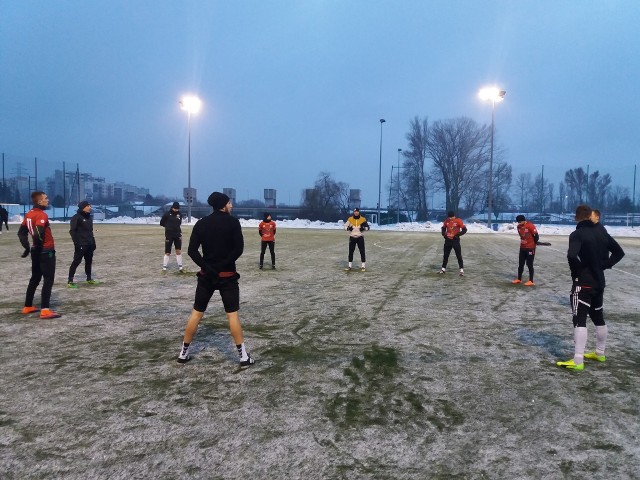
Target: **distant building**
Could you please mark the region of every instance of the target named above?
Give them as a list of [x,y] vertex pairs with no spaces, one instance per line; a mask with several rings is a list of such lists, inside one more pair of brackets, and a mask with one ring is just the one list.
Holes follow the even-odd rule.
[[276,205],[276,190],[274,189],[264,189],[264,197],[265,207],[270,208],[275,207]]
[[359,189],[350,189],[349,194],[349,207],[350,209],[359,208],[361,207],[361,190]]
[[222,193],[228,196],[234,206],[236,203],[236,189],[234,188],[223,188],[223,192]]

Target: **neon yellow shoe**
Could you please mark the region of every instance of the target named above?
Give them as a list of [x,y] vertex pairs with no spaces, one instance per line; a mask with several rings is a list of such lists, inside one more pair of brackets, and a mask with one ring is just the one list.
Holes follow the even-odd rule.
[[571,360],[564,361],[560,361],[556,362],[556,365],[559,366],[574,370],[580,371],[584,370],[584,363],[579,364],[575,364],[573,359],[569,359]]
[[605,355],[599,355],[598,356],[596,352],[592,352],[588,353],[585,353],[584,356],[585,359],[596,360],[600,362],[605,362],[606,358]]

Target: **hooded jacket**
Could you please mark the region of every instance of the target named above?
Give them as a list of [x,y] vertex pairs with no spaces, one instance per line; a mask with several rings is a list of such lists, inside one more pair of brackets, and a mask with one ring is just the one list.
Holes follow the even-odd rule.
[[570,234],[568,252],[567,257],[573,281],[581,286],[604,290],[605,286],[605,279],[604,270],[611,268],[623,258],[625,253],[618,243],[603,229],[596,227],[591,220],[583,220],[578,223],[575,231]]

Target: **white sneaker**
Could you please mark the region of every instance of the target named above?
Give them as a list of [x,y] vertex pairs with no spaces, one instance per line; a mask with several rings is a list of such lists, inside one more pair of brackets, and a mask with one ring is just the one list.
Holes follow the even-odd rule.
[[462,269],[460,269],[459,275],[462,276],[464,276],[464,270]]
[[439,274],[443,274],[445,273],[445,269],[444,268],[440,268],[442,269],[437,273]]

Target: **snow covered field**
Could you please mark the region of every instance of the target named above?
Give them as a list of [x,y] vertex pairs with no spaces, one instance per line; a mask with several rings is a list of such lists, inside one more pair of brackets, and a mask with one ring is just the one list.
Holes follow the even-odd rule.
[[215,295],[194,342],[194,361],[182,366],[175,362],[195,288],[194,277],[172,271],[162,275],[163,230],[157,225],[112,223],[95,224],[97,243],[94,272],[103,284],[93,287],[83,283],[83,266],[78,269],[79,290],[64,287],[73,249],[66,224],[53,224],[58,260],[52,306],[64,317],[49,321],[20,315],[30,268],[13,230],[0,235],[0,260],[2,268],[0,409],[0,478],[109,478],[303,478],[307,479],[422,478],[636,478],[640,467],[640,319],[639,278],[640,242],[636,229],[609,229],[626,251],[626,258],[608,274],[605,305],[610,335],[606,364],[589,362],[583,372],[560,370],[554,361],[572,356],[572,329],[568,298],[570,282],[566,260],[567,235],[574,227],[540,227],[541,236],[553,245],[537,249],[535,288],[510,284],[517,270],[518,237],[513,230],[492,232],[483,225],[471,225],[462,240],[466,276],[436,274],[443,253],[439,225],[409,224],[367,232],[367,272],[344,273],[348,241],[340,226],[280,221],[276,247],[278,270],[258,270],[259,240],[255,223],[245,222],[245,254],[240,258],[241,312],[247,343],[259,363],[239,372],[219,298]]

